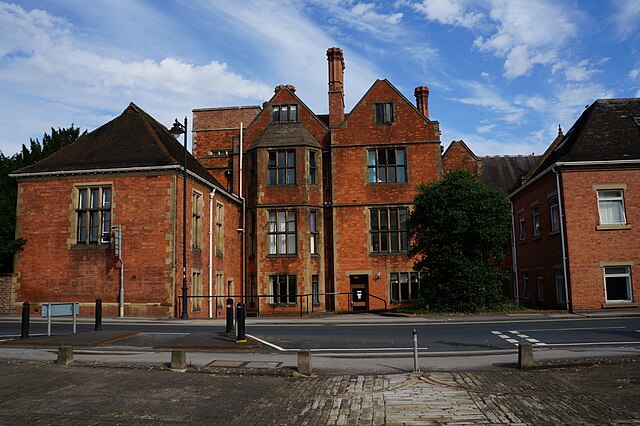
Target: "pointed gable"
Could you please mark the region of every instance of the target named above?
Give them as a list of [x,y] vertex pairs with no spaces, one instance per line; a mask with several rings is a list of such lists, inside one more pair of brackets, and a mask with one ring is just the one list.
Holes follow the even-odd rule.
[[[184,146],[161,124],[132,102],[121,115],[93,131],[80,138],[76,142],[32,165],[19,170],[15,173],[16,177],[78,173],[98,172],[131,171],[142,168],[146,169],[161,168],[180,168],[184,160]],[[193,156],[187,152],[187,168],[193,173],[212,184],[221,186]]]
[[542,172],[555,163],[560,162],[613,161],[640,160],[640,97],[626,99],[599,99],[586,109],[564,137],[556,139],[544,155],[543,159],[530,176],[531,177]]

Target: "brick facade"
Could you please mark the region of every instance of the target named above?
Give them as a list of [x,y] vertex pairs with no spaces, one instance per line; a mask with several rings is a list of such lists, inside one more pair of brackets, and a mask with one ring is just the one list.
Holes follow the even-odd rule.
[[[442,170],[438,123],[429,119],[428,88],[421,86],[416,89],[417,107],[410,102],[387,80],[377,80],[349,114],[344,112],[344,61],[341,49],[331,48],[327,53],[329,68],[328,116],[316,115],[297,97],[293,85],[276,86],[274,96],[260,108],[246,107],[194,109],[195,155],[214,173],[217,166],[207,162],[209,154],[233,145],[232,158],[239,158],[239,146],[233,142],[239,140],[240,110],[244,113],[243,154],[244,190],[247,205],[246,230],[247,294],[261,296],[259,301],[252,298],[249,307],[263,314],[292,314],[301,310],[325,310],[378,309],[391,300],[390,281],[391,273],[410,273],[413,265],[404,248],[386,253],[376,253],[372,246],[371,225],[372,210],[385,209],[394,215],[401,209],[410,210],[418,183],[439,179]],[[370,156],[378,150],[399,152],[403,178],[398,182],[370,182]],[[280,224],[270,223],[270,219],[295,214],[295,250],[283,253],[273,243],[280,244]],[[280,156],[291,152],[295,178],[281,182],[270,181],[271,167],[279,167]],[[295,296],[272,298],[281,288],[274,289],[274,280],[287,279],[295,277]],[[273,111],[295,106],[296,118],[283,122]],[[387,104],[387,122],[377,123],[377,104]],[[312,254],[311,217],[314,213],[317,233],[315,238],[316,250]],[[348,293],[362,291],[371,295],[352,302],[350,294],[326,294],[331,293]],[[311,303],[314,280],[317,280],[317,303]],[[230,161],[234,168],[233,180],[240,180],[236,164]],[[313,157],[315,161],[315,182],[311,178]],[[212,125],[204,125],[212,116],[218,121]],[[401,235],[399,231],[389,233],[389,239]],[[285,250],[292,246],[287,239]]]

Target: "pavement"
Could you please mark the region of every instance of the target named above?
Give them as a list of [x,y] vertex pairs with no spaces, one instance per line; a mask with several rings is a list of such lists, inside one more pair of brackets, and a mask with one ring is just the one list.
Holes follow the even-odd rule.
[[[627,347],[550,350],[535,350],[536,369],[518,370],[516,352],[450,354],[446,356],[420,356],[416,372],[411,354],[378,354],[370,357],[329,354],[312,354],[313,376],[303,376],[297,372],[297,353],[275,351],[248,336],[247,342],[236,343],[234,336],[210,331],[207,326],[224,328],[224,320],[123,319],[105,318],[105,324],[126,322],[202,326],[200,330],[188,333],[171,333],[163,336],[105,330],[10,340],[0,346],[0,424],[226,424],[416,425],[436,424],[640,424],[640,347]],[[374,314],[344,315],[307,318],[251,318],[247,320],[247,329],[256,324],[370,324],[538,320],[582,317],[564,313],[537,313],[470,316],[430,317],[382,316]],[[171,350],[186,350],[187,368],[178,372],[170,369]],[[68,365],[56,365],[58,346],[73,346],[73,362]],[[637,310],[615,314],[640,316]],[[613,316],[607,312],[587,314],[595,316]]]

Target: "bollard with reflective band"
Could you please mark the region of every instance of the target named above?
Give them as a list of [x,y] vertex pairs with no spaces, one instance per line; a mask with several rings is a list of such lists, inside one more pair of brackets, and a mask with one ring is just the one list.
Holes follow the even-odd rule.
[[30,303],[28,302],[24,302],[22,306],[22,322],[21,339],[25,339],[29,337],[29,333],[30,311]]
[[226,333],[232,333],[233,331],[233,313],[234,308],[233,304],[234,302],[232,298],[228,298],[227,300],[226,298]]
[[243,303],[238,302],[236,306],[236,343],[242,343],[246,342],[245,331],[246,307],[247,306]]
[[95,325],[94,330],[97,331],[102,330],[102,299],[98,298],[95,303]]

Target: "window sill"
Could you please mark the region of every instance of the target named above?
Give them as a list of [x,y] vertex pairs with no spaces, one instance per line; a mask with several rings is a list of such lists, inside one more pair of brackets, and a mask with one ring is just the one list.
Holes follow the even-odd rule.
[[409,251],[401,251],[399,252],[370,252],[369,255],[372,256],[406,256],[408,252]]
[[536,241],[541,239],[542,237],[542,235],[540,234],[536,234],[538,235],[534,235],[532,239],[532,241]]
[[560,233],[559,229],[557,230],[550,231],[548,235],[558,235]]
[[203,250],[199,247],[192,246],[192,252],[201,253],[202,251]]
[[297,258],[297,254],[269,254],[265,257],[270,258]]
[[630,301],[609,301],[602,304],[602,308],[604,309],[615,308],[629,308],[638,307],[638,304]]
[[76,250],[86,249],[93,250],[106,250],[110,248],[110,244],[87,244],[77,243],[70,246],[71,249]]
[[626,230],[631,229],[631,225],[628,224],[622,225],[608,224],[610,225],[600,225],[596,226],[596,230],[600,231],[607,230]]
[[519,244],[524,244],[528,241],[525,239],[520,239],[519,242]]
[[401,182],[373,182],[369,181],[368,184],[368,185],[375,186],[379,186],[398,185],[407,185],[408,183],[407,181]]
[[269,303],[268,306],[273,307],[296,307],[297,305],[297,303]]

